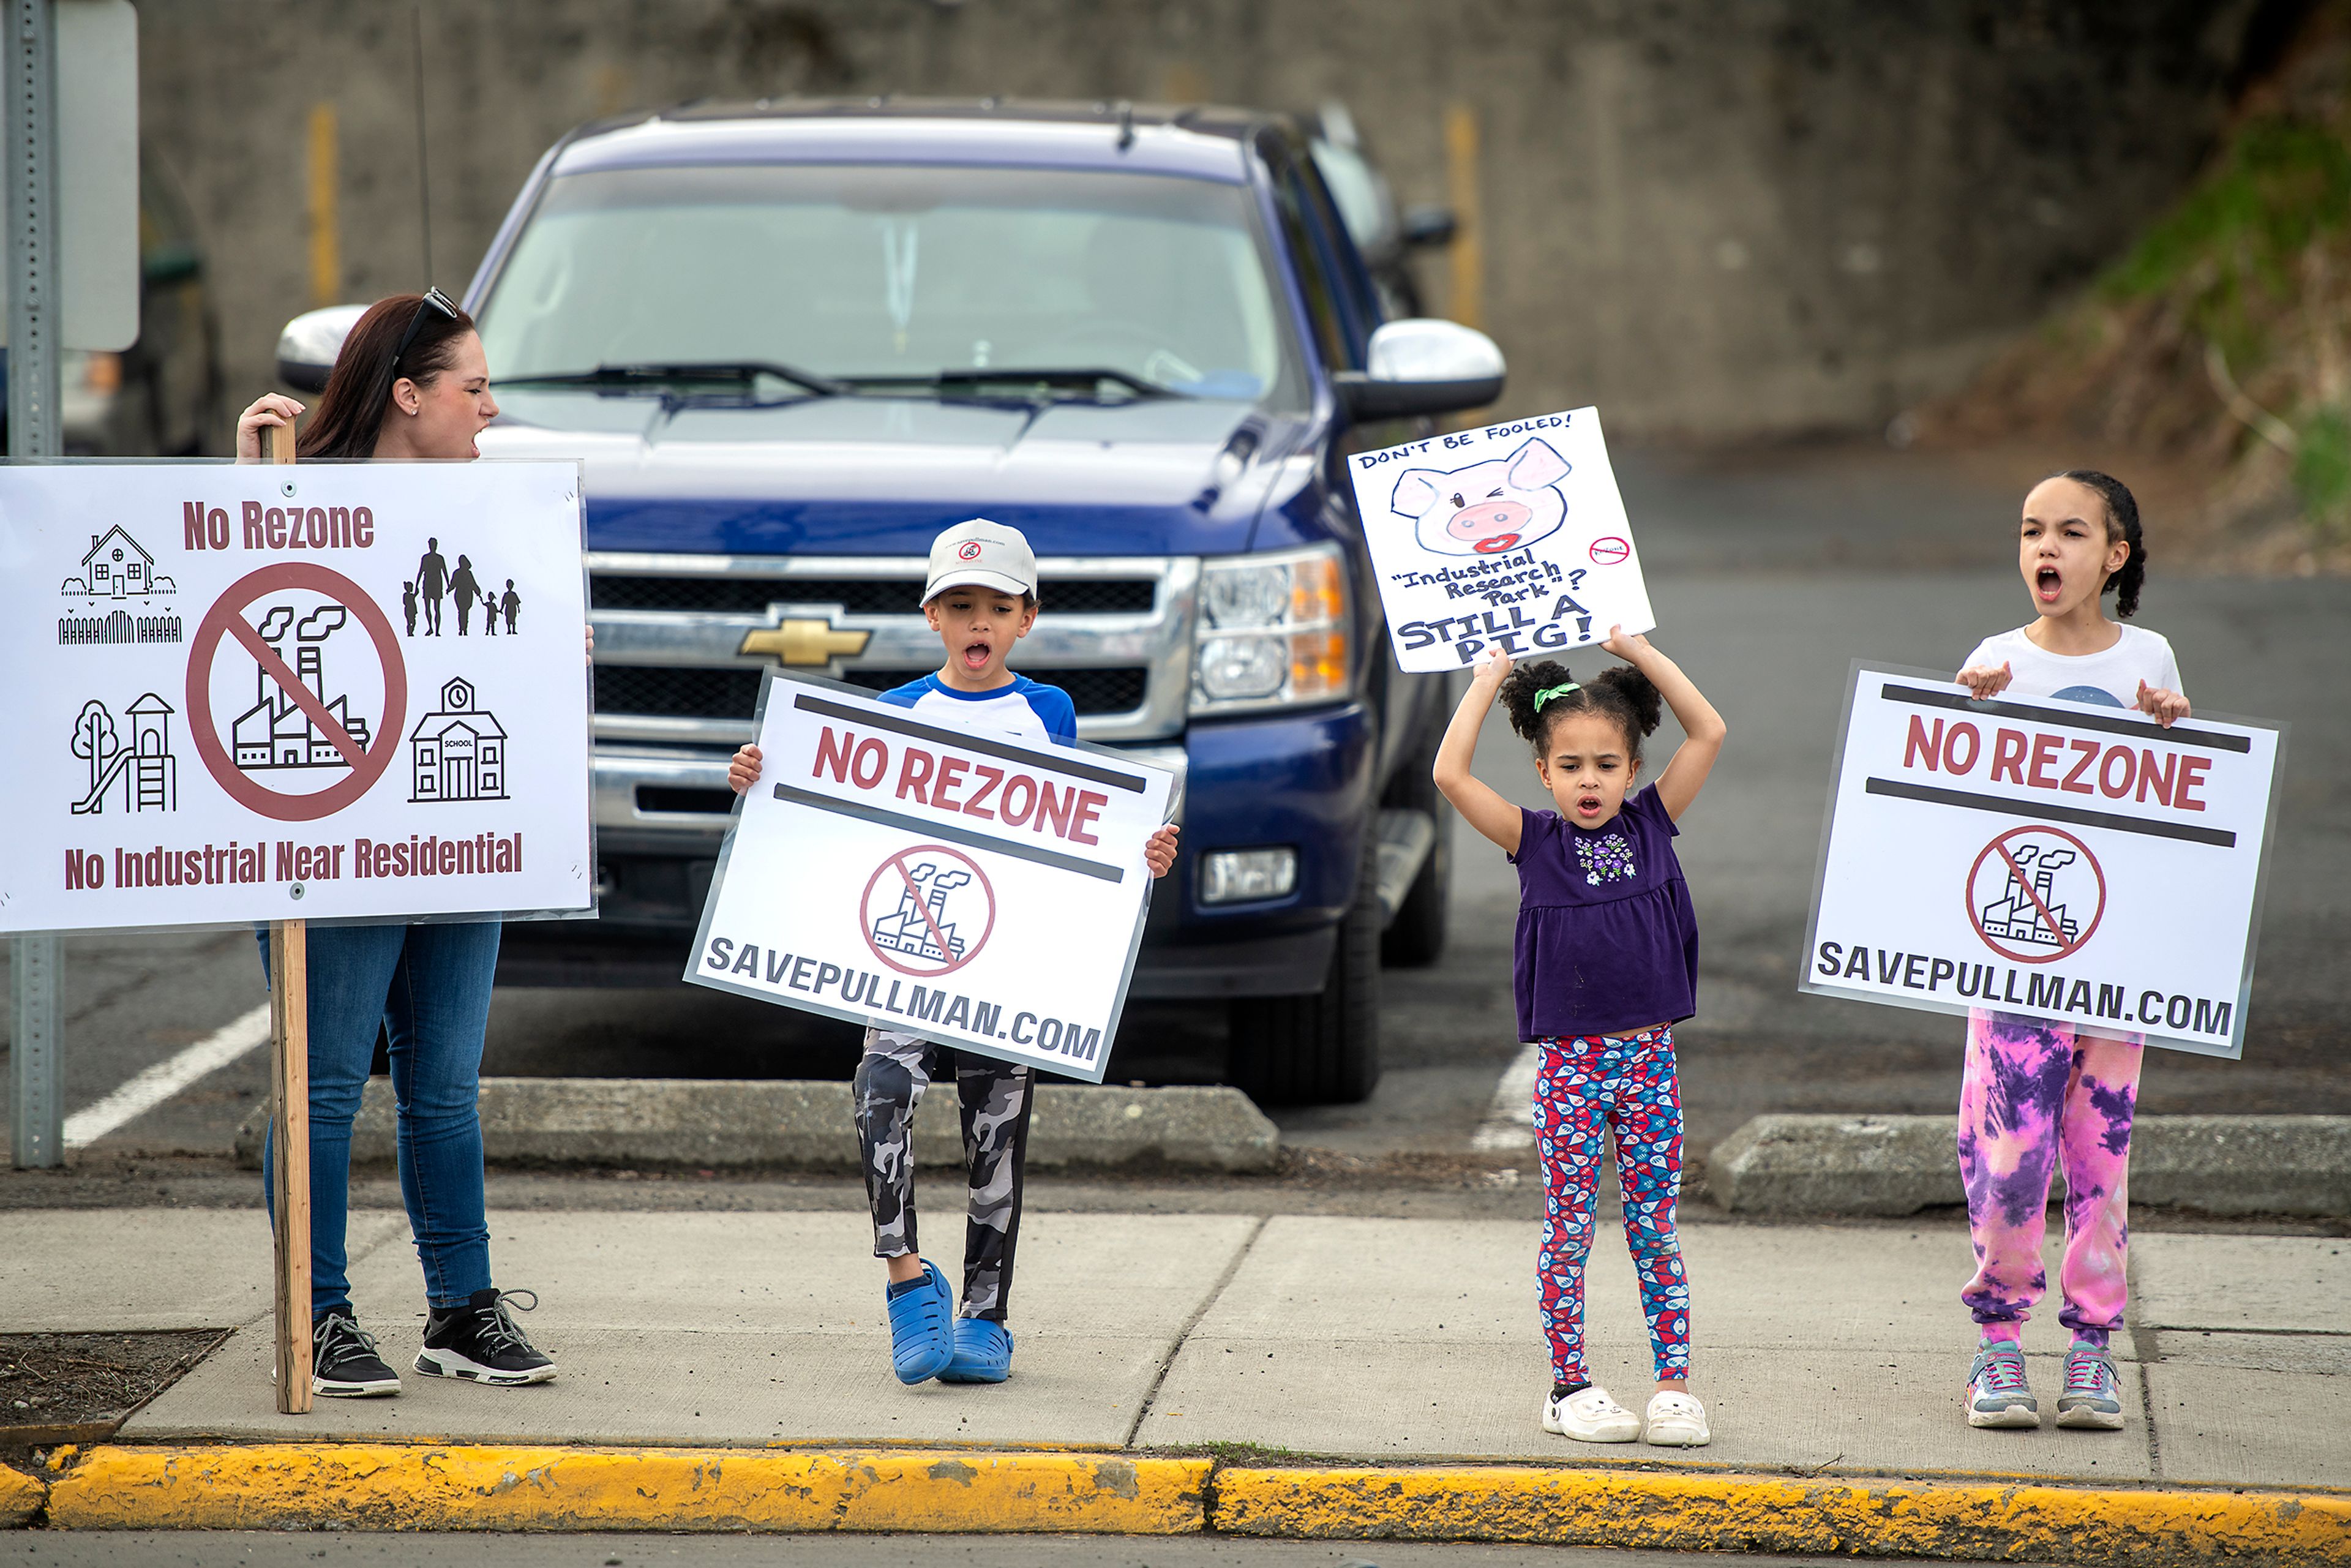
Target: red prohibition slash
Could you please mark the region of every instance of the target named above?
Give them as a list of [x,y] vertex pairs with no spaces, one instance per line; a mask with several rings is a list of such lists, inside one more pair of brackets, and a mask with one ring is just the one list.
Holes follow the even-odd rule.
[[958,558],[967,562],[978,559],[982,552],[982,546],[977,540],[967,540],[957,548]]
[[[352,580],[327,568],[303,561],[264,567],[234,582],[206,613],[190,643],[186,700],[190,730],[199,755],[225,792],[249,810],[281,821],[309,821],[335,813],[360,799],[381,779],[401,746],[407,693],[404,665],[394,630],[374,601]],[[307,794],[287,794],[270,789],[246,776],[222,745],[212,713],[211,672],[223,636],[233,635],[337,747],[351,768],[349,776],[326,789]],[[362,751],[323,705],[245,619],[242,612],[260,597],[291,589],[322,594],[350,610],[374,642],[383,671],[384,711],[371,747]]]
[[[956,851],[939,844],[922,844],[894,853],[877,867],[866,884],[860,904],[860,926],[867,946],[878,961],[899,973],[918,977],[935,977],[951,973],[973,961],[987,946],[996,920],[996,901],[992,885],[977,862]],[[968,872],[987,904],[986,926],[958,956],[954,956],[949,936],[910,870],[910,862],[921,855],[941,855],[957,862]],[[877,885],[893,871],[898,884],[921,915],[932,946],[946,961],[913,965],[903,962],[876,941],[872,904]]]
[[1606,536],[1594,540],[1588,549],[1589,558],[1597,565],[1611,565],[1620,563],[1626,559],[1632,551],[1629,541],[1618,536]]
[[[2002,956],[2020,963],[2035,965],[2057,962],[2080,950],[2089,941],[2102,920],[2107,892],[2102,868],[2085,842],[2065,831],[2043,824],[2012,829],[1999,835],[1978,854],[1963,884],[1963,896],[1971,925],[1985,945]],[[2074,937],[2067,939],[2060,918],[2010,847],[2011,841],[2028,835],[2048,835],[2070,844],[2096,879],[2097,904]],[[2044,953],[2017,951],[1988,930],[1977,900],[1977,882],[1988,862],[1996,855],[2002,863],[2001,869],[2013,880],[2034,913],[2032,921],[2055,945],[2054,950]],[[2012,944],[2020,939],[2011,936],[2004,939]]]

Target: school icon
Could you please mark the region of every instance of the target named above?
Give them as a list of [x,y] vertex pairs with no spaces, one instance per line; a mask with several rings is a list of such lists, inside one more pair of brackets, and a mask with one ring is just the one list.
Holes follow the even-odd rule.
[[[247,772],[288,768],[344,768],[350,766],[341,748],[301,704],[256,663],[256,700],[231,726],[233,753],[237,768]],[[369,746],[371,727],[366,717],[352,712],[349,694],[328,695],[324,643],[349,622],[349,610],[330,602],[298,619],[293,607],[281,604],[268,608],[256,631],[263,643],[282,658],[289,632],[296,650],[291,668],[300,683],[360,751]]]
[[493,715],[479,706],[473,684],[460,676],[444,683],[437,709],[423,716],[412,734],[412,802],[507,800],[506,732]]
[[[71,754],[89,764],[89,784],[86,796],[69,808],[77,815],[102,814],[111,800],[123,813],[176,810],[176,760],[171,750],[170,718],[176,710],[156,694],[146,693],[131,705],[120,722],[103,702],[91,698],[78,715],[71,741]],[[121,733],[126,725],[131,734],[126,746]]]

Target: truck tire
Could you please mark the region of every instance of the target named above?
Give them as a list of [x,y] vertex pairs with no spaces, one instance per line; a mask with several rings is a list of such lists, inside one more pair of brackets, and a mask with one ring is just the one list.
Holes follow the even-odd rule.
[[1322,991],[1316,995],[1239,999],[1231,1005],[1230,1073],[1232,1082],[1261,1104],[1354,1103],[1368,1098],[1379,1081],[1380,911],[1376,890],[1376,843],[1367,826],[1353,900],[1341,925]]
[[1407,763],[1390,789],[1387,806],[1426,811],[1433,821],[1436,834],[1427,856],[1382,938],[1381,959],[1388,967],[1412,968],[1430,967],[1441,957],[1447,941],[1451,854],[1455,811],[1433,782],[1433,750]]

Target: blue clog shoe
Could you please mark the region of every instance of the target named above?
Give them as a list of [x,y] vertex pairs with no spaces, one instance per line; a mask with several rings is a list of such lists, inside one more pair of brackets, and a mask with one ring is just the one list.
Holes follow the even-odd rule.
[[1008,1377],[1014,1343],[1012,1335],[1001,1323],[987,1319],[958,1318],[954,1324],[954,1355],[938,1375],[939,1381],[952,1383],[1001,1383]]
[[957,1350],[952,1290],[935,1264],[925,1260],[924,1277],[904,1288],[887,1287],[885,1296],[892,1333],[893,1371],[901,1382],[912,1386],[939,1375],[954,1358]]

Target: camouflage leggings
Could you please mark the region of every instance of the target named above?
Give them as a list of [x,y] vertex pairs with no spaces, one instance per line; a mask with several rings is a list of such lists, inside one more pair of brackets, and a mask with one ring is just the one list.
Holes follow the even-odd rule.
[[874,1224],[876,1257],[889,1258],[918,1253],[911,1139],[912,1113],[928,1087],[940,1052],[952,1059],[956,1079],[969,1189],[961,1316],[1005,1322],[1020,1215],[1022,1177],[1033,1087],[1032,1070],[973,1053],[960,1052],[909,1033],[868,1028],[852,1086],[863,1173]]

